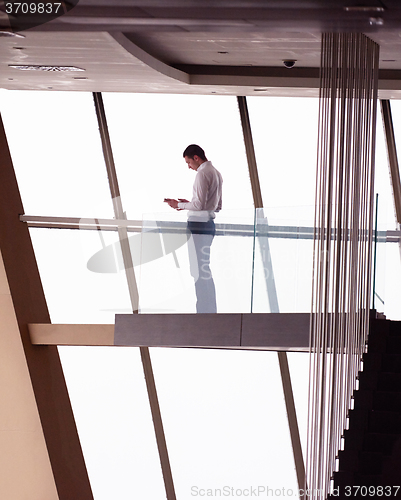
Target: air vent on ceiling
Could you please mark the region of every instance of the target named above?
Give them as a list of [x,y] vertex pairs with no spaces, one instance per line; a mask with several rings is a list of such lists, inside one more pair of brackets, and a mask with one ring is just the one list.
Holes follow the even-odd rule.
[[72,66],[64,66],[32,65],[9,65],[9,67],[16,69],[27,71],[29,70],[36,71],[62,72],[79,71],[85,71],[84,69]]

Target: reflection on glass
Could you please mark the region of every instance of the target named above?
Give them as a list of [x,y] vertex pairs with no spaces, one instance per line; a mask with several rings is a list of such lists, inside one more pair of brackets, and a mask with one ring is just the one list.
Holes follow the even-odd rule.
[[[268,352],[195,349],[170,349],[152,348],[151,353],[173,476],[176,488],[177,498],[189,499],[202,489],[221,489],[221,498],[225,487],[230,491],[243,490],[257,486],[297,491],[297,487],[291,443],[277,358],[277,354]],[[229,496],[252,496],[246,493]],[[166,370],[167,365],[175,369]],[[259,496],[267,496],[265,492]]]
[[138,349],[109,347],[59,347],[59,351],[91,485],[95,500],[134,499],[152,500],[165,497],[164,486],[140,357]]
[[95,323],[114,324],[114,313],[127,313],[132,312],[124,268],[115,263],[120,261],[118,237],[118,232],[48,229],[29,229],[51,318],[53,323]]
[[91,93],[77,92],[28,92],[0,90],[0,107],[25,212],[30,215],[73,217],[113,217],[113,211],[93,100]]

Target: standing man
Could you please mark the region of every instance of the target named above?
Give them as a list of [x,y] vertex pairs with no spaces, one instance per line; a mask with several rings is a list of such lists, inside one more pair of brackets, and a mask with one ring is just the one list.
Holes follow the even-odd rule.
[[191,202],[185,199],[165,199],[169,206],[177,210],[188,210],[188,229],[193,237],[188,241],[191,273],[194,278],[197,301],[196,307],[197,313],[217,313],[215,288],[210,266],[210,249],[215,233],[214,214],[222,209],[222,176],[207,159],[204,151],[200,146],[192,144],[185,149],[183,156],[189,168],[197,172],[193,187],[193,194]]

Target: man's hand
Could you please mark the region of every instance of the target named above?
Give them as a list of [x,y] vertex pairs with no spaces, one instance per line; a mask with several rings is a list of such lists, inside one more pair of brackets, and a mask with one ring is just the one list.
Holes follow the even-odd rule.
[[183,210],[179,208],[178,209],[178,205],[179,201],[174,199],[166,198],[165,197],[164,202],[168,203],[169,206],[174,209],[179,210]]
[[179,197],[178,201],[181,202],[185,203],[189,203],[189,200],[184,199],[180,199]]

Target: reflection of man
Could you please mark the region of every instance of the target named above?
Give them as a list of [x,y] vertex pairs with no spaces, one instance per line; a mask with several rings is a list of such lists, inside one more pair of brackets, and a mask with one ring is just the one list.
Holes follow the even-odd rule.
[[222,208],[222,176],[207,159],[203,149],[194,144],[187,147],[183,154],[185,160],[189,168],[197,172],[193,187],[193,196],[191,201],[183,199],[164,199],[173,208],[179,210],[188,209],[188,228],[193,237],[189,240],[189,247],[191,274],[194,278],[197,301],[196,309],[198,313],[213,313],[217,312],[215,288],[210,266],[210,249],[215,233],[215,226],[214,222],[215,214]]

